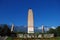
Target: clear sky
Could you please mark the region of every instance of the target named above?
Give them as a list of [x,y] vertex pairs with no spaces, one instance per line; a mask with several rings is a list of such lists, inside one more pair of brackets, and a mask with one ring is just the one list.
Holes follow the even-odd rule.
[[38,26],[37,27],[42,25],[43,24],[46,26],[59,26],[60,24],[60,0],[0,0],[0,24],[9,24],[9,25],[13,23],[16,25],[18,25],[22,26],[20,25],[27,26],[27,22],[28,10],[30,8],[32,8],[34,16],[34,26]]

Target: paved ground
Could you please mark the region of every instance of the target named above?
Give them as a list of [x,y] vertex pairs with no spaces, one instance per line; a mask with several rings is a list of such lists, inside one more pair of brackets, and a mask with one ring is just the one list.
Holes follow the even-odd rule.
[[0,35],[0,40],[5,40],[9,37],[5,36],[1,37]]

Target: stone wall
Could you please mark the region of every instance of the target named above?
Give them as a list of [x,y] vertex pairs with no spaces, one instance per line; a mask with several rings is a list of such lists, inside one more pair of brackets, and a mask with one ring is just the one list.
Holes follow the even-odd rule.
[[[17,37],[20,38],[42,38],[42,34],[37,35],[35,34],[17,34]],[[54,34],[43,34],[43,38],[50,38],[54,37]]]

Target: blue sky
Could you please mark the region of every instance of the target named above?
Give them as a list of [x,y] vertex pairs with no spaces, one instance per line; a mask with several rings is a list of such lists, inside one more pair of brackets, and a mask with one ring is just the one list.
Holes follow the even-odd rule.
[[23,26],[21,25],[27,26],[27,22],[28,10],[30,8],[32,8],[34,16],[34,26],[37,26],[38,27],[42,25],[42,24],[46,26],[59,26],[60,24],[60,0],[0,0],[0,24],[9,24],[9,25],[13,23],[16,25]]

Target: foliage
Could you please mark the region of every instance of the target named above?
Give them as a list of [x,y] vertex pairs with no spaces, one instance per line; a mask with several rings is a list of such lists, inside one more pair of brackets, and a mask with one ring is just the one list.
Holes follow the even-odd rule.
[[56,29],[50,28],[48,32],[46,33],[54,33],[54,36],[60,36],[60,26],[56,26],[58,27]]
[[10,34],[10,29],[7,27],[9,26],[5,24],[3,28],[1,34],[2,32],[2,36],[7,36],[5,35],[9,36]]
[[5,24],[1,26],[0,24],[0,35],[3,36],[10,36],[11,34],[11,33],[10,29],[9,29],[7,24]]
[[60,36],[60,27],[59,25],[56,29],[57,33],[57,36]]
[[49,33],[55,33],[57,31],[54,29],[50,28],[48,32]]
[[0,27],[0,34],[1,36],[2,28],[2,27]]

